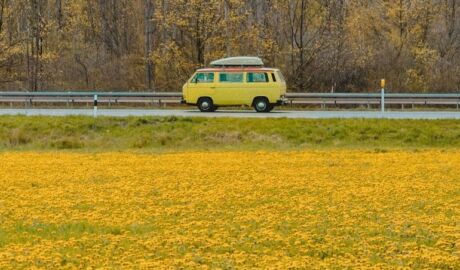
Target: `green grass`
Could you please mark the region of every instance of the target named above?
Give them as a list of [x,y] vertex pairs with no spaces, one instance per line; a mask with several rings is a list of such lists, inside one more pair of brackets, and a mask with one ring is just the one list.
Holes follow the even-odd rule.
[[124,118],[102,117],[95,119],[91,117],[45,117],[1,116],[0,121],[0,151],[19,150],[52,150],[105,151],[132,150],[150,151],[227,150],[290,150],[328,148],[353,148],[378,149],[382,150],[400,148],[460,148],[460,121],[450,120],[366,120],[362,119],[342,120],[272,119],[224,119],[162,117],[132,117]]

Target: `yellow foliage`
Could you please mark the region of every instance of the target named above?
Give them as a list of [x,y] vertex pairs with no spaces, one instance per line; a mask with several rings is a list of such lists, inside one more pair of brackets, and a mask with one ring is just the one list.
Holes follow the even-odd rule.
[[84,154],[80,153],[0,153],[0,269],[33,268],[135,268],[148,269],[201,268],[246,269],[395,268],[427,268],[459,269],[460,230],[458,222],[460,217],[458,169],[460,165],[460,152],[445,152],[435,151],[411,152],[397,151],[384,153],[344,151],[287,152],[283,153],[256,152],[188,153],[153,155],[129,153]]

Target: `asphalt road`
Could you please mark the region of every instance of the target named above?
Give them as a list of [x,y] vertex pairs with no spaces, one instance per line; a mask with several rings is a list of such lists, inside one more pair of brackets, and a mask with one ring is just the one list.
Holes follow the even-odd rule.
[[[218,117],[241,118],[276,118],[319,119],[344,118],[390,119],[460,119],[460,112],[432,111],[392,111],[383,113],[375,111],[276,111],[269,113],[257,113],[251,110],[245,111],[238,111],[224,110],[213,113],[202,113],[196,110],[146,110],[124,109],[101,109],[97,111],[97,116],[112,116],[116,117],[135,116],[166,116],[189,117]],[[39,115],[54,116],[85,115],[88,116],[94,116],[94,111],[91,109],[0,109],[0,115],[20,115],[35,116]]]

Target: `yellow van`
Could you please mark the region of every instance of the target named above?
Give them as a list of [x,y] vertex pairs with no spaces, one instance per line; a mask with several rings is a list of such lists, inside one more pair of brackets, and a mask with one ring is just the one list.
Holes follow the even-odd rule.
[[285,79],[279,69],[263,67],[263,63],[259,58],[253,57],[232,57],[211,62],[212,68],[198,69],[183,87],[183,103],[191,105],[197,105],[201,112],[214,112],[218,107],[225,106],[230,106],[243,105],[252,106],[258,112],[270,112],[274,107],[285,103],[286,85]]

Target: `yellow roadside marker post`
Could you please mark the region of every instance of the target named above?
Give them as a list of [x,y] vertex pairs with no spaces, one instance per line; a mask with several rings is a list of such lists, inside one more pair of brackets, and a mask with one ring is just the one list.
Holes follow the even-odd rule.
[[381,81],[381,112],[384,113],[385,111],[385,89],[386,81],[387,80],[383,79]]

